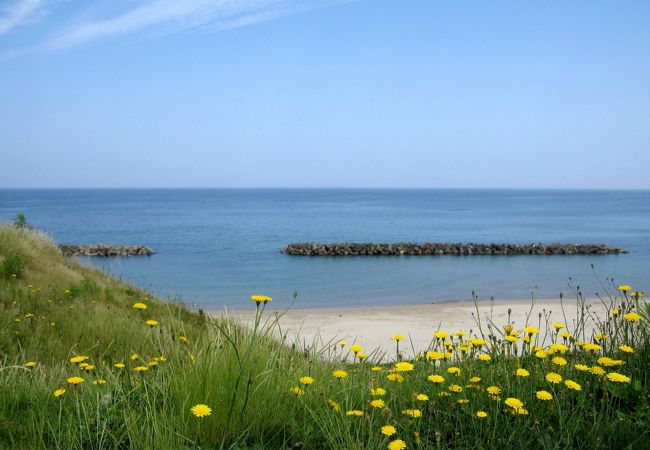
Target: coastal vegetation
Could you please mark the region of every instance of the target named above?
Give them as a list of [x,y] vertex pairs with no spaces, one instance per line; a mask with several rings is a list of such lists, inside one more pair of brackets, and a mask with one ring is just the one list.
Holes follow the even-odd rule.
[[[363,347],[363,342],[331,342],[320,345],[289,343],[277,326],[281,314],[267,311],[271,298],[255,294],[242,302],[254,302],[257,312],[252,327],[241,326],[226,316],[210,317],[178,303],[163,302],[144,291],[66,258],[49,238],[27,226],[0,226],[0,448],[35,449],[129,448],[152,449],[294,449],[537,448],[625,449],[642,447],[648,441],[650,416],[650,362],[648,305],[642,292],[630,286],[616,285],[611,296],[603,298],[605,314],[597,317],[584,310],[573,324],[556,317],[530,317],[528,323],[482,322],[473,330],[433,330],[429,347],[415,350],[416,358],[404,358],[403,347],[409,345],[404,335],[392,334],[396,350],[387,356]],[[571,306],[580,310],[582,299],[579,293]]]

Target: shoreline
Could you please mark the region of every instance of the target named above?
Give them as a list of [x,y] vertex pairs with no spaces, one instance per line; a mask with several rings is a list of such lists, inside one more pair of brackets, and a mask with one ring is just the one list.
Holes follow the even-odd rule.
[[[316,344],[320,345],[341,340],[362,345],[367,352],[374,351],[391,353],[395,351],[395,343],[390,337],[396,333],[405,336],[401,346],[404,355],[411,355],[427,348],[432,338],[432,333],[439,330],[451,333],[459,331],[475,334],[479,332],[476,319],[480,318],[483,331],[487,333],[487,325],[491,320],[499,329],[508,322],[508,308],[511,312],[510,321],[517,330],[529,325],[541,328],[540,337],[544,337],[546,325],[545,315],[551,315],[547,323],[561,322],[566,324],[569,332],[574,332],[578,302],[573,299],[535,299],[533,305],[531,300],[483,300],[476,303],[472,301],[451,301],[422,305],[296,309],[289,310],[278,320],[281,336],[289,343],[305,346]],[[255,310],[227,310],[220,313],[210,311],[210,315],[227,315],[247,326],[251,325],[255,316]],[[585,306],[590,313],[602,316],[605,308],[600,299],[585,299]],[[270,303],[265,310],[263,320],[283,311],[273,309]],[[591,320],[585,328],[585,340],[589,339],[595,324]],[[542,313],[541,324],[539,317]],[[478,304],[478,317],[476,310]]]

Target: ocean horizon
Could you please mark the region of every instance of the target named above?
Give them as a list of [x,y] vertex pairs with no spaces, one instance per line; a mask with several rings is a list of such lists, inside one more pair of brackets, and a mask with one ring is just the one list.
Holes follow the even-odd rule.
[[[572,297],[578,285],[585,296],[605,295],[611,281],[635,285],[643,290],[650,267],[650,190],[597,190],[350,188],[147,188],[33,189],[0,189],[0,220],[9,221],[22,212],[29,222],[61,244],[86,244],[99,242],[122,245],[144,244],[157,252],[149,257],[79,258],[84,262],[167,299],[184,301],[188,306],[209,310],[251,308],[250,295],[257,292],[272,296],[276,307],[286,306],[297,291],[296,308],[408,305],[471,299],[474,290],[480,299],[513,299]],[[295,257],[279,252],[287,243],[303,241],[328,242],[393,242],[600,243],[624,248],[630,253],[618,255],[508,256]]]

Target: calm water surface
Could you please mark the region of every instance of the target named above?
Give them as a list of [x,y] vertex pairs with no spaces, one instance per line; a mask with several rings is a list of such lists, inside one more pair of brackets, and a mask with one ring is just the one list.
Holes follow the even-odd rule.
[[[650,292],[650,191],[439,190],[199,189],[121,190],[0,190],[0,220],[10,220],[23,211],[30,222],[60,243],[84,243],[145,244],[158,252],[153,257],[111,258],[84,258],[86,262],[167,298],[180,298],[192,305],[208,309],[251,307],[247,297],[252,293],[264,293],[273,297],[275,306],[285,305],[295,290],[299,293],[297,307],[317,307],[409,304],[470,299],[472,289],[482,298],[519,299],[531,296],[551,297],[572,292],[567,285],[570,277],[589,295],[604,292],[591,268],[592,263],[601,279],[610,277]],[[304,258],[287,256],[278,252],[285,244],[296,241],[361,241],[384,242],[408,241],[541,242],[597,242],[624,247],[631,253],[622,255],[534,257],[525,256]]]

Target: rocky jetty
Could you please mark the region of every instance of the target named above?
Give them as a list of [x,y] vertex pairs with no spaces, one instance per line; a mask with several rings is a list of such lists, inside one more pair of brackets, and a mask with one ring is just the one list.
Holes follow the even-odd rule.
[[403,242],[399,243],[321,243],[307,242],[305,243],[292,243],[280,251],[289,255],[304,256],[390,256],[413,255],[455,255],[459,256],[482,255],[595,255],[628,253],[623,249],[602,244],[564,244],[560,243],[544,244],[540,243],[528,244],[502,244],[492,243],[488,244],[470,243],[438,243],[434,242],[418,243]]
[[59,247],[64,256],[94,256],[98,257],[121,256],[151,255],[155,252],[151,249],[142,245],[124,246],[120,246],[98,243],[100,244],[88,245],[60,245]]

